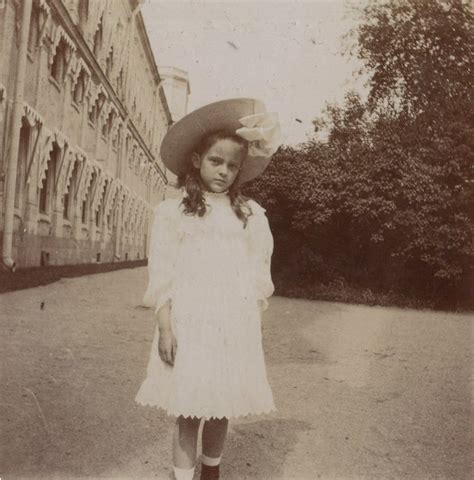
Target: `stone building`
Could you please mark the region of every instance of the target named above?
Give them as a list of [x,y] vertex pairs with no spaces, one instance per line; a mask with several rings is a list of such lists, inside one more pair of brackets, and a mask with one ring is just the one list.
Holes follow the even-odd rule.
[[[3,264],[10,268],[50,264],[105,262],[137,259],[146,257],[151,208],[163,198],[167,181],[165,170],[159,157],[159,145],[172,120],[162,83],[149,42],[137,0],[0,0],[0,202]],[[15,170],[14,181],[9,183],[9,173]]]

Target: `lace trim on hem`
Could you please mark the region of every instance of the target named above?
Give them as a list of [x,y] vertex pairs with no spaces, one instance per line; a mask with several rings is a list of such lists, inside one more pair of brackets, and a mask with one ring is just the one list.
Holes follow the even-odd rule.
[[225,415],[220,416],[212,415],[208,416],[203,414],[187,414],[173,411],[166,408],[162,406],[151,402],[135,400],[137,404],[142,406],[147,407],[157,408],[164,411],[168,416],[173,416],[175,417],[182,416],[186,418],[198,418],[211,419],[213,418],[218,420],[223,418],[232,419],[240,419],[258,415],[268,415],[277,412],[277,408],[274,406],[267,409],[256,411],[247,412],[243,412],[235,414]]

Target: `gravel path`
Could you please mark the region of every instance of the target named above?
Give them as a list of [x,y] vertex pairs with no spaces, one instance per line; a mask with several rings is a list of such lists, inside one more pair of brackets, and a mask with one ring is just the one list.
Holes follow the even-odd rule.
[[[442,479],[463,480],[472,478],[472,414],[471,391],[473,319],[468,315],[349,305],[274,297],[264,318],[264,340],[269,377],[279,412],[263,417],[250,417],[231,424],[222,466],[223,479]],[[0,295],[0,318],[2,326],[1,462],[0,479],[40,479],[114,478],[119,479],[170,478],[170,444],[173,419],[153,408],[136,406],[133,398],[144,375],[155,321],[151,312],[139,306],[146,281],[145,267],[61,280],[50,285]]]

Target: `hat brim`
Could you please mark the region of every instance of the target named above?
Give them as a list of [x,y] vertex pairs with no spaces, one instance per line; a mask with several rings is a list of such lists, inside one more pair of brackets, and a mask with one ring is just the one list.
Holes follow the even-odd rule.
[[[165,136],[161,145],[160,153],[162,161],[169,170],[178,176],[186,172],[190,157],[197,147],[203,137],[219,130],[227,130],[233,132],[242,127],[239,119],[249,115],[266,112],[265,106],[261,101],[251,98],[234,98],[213,103],[200,108],[186,115],[171,127]],[[268,165],[271,159],[271,155],[267,157],[257,157],[248,155],[243,161],[238,179],[239,184],[250,181],[262,173]]]

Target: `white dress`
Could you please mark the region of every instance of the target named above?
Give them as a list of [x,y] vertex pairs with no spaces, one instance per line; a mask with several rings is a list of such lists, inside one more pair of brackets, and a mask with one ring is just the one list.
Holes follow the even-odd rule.
[[162,407],[167,413],[176,416],[214,418],[231,418],[251,414],[268,413],[276,409],[267,377],[261,335],[261,310],[257,300],[263,300],[264,310],[274,289],[270,272],[270,263],[273,247],[273,240],[264,209],[253,201],[249,201],[252,213],[244,230],[242,221],[233,212],[228,194],[205,193],[205,201],[209,206],[204,217],[182,213],[181,198],[164,200],[155,208],[148,262],[149,282],[144,298],[144,304],[158,310],[171,299],[171,324],[178,344],[174,367],[164,363],[158,355],[158,327],[156,327],[145,380],[135,397],[138,404]]

